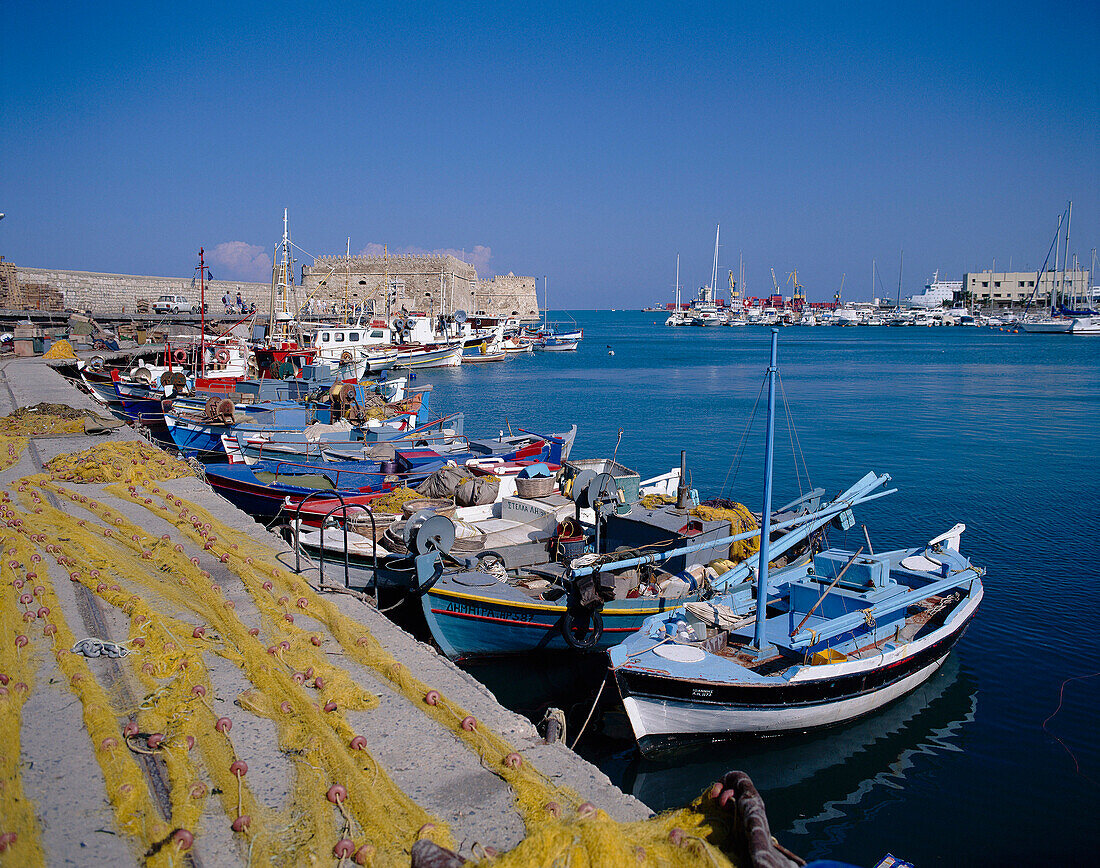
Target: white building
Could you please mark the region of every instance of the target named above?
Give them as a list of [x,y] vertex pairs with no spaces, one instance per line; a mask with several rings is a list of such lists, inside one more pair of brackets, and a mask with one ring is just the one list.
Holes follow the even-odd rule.
[[1083,300],[1088,295],[1089,281],[1089,272],[1085,270],[1059,271],[1049,270],[1040,274],[1036,271],[1012,273],[986,271],[964,274],[964,288],[969,294],[971,303],[981,307],[1019,307],[1025,305],[1034,295],[1034,305],[1043,306],[1060,302],[1069,306],[1074,298]]

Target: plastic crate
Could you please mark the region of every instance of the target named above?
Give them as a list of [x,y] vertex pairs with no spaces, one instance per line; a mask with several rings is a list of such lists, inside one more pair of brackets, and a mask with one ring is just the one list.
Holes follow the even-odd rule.
[[610,459],[581,459],[567,462],[564,466],[564,480],[572,479],[583,470],[591,470],[597,473],[609,473],[615,480],[624,501],[618,505],[617,510],[618,514],[625,514],[629,512],[633,503],[638,500],[640,485],[640,474]]

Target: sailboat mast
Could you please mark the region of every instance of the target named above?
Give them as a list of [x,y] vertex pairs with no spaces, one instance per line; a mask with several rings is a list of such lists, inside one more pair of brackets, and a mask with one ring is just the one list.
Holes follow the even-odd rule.
[[715,243],[712,266],[712,272],[710,284],[712,292],[716,294],[716,289],[718,269],[719,253],[719,245],[720,223],[716,227],[716,234]]
[[768,372],[768,410],[766,430],[764,473],[764,500],[761,520],[760,543],[760,552],[758,566],[756,615],[753,648],[758,655],[763,656],[772,650],[766,639],[766,628],[772,492],[772,471],[774,448],[775,398],[777,371],[777,344],[779,329],[771,328],[771,351]]
[[347,241],[345,289],[345,300],[344,309],[346,318],[350,300],[350,238],[348,236]]
[[679,314],[681,306],[680,288],[679,279],[679,255],[677,252],[676,259],[675,297],[675,307],[677,315]]
[[1065,307],[1064,294],[1066,270],[1068,262],[1068,258],[1070,242],[1070,232],[1072,217],[1072,201],[1070,201],[1068,207],[1068,213],[1066,225],[1066,240],[1065,249],[1063,255],[1062,283],[1063,289],[1062,307]]
[[205,376],[206,372],[205,363],[205,280],[204,249],[200,246],[200,360],[199,368],[201,376]]
[[904,252],[902,248],[900,252],[899,261],[899,277],[897,299],[896,311],[900,313],[900,299],[902,291],[903,267],[903,260]]
[[744,305],[744,301],[747,297],[744,285],[744,277],[743,252],[739,252],[739,267],[738,282],[739,296],[742,301],[742,308]]
[[1058,299],[1058,288],[1059,284],[1058,277],[1058,266],[1061,250],[1061,230],[1064,214],[1060,217],[1058,231],[1056,235],[1054,266],[1054,270],[1050,303],[1051,313],[1055,312]]

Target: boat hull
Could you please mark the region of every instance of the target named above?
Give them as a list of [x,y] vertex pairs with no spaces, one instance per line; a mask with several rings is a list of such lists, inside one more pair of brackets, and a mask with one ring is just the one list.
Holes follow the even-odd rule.
[[452,345],[428,349],[409,347],[400,348],[394,367],[407,368],[423,368],[456,367],[461,365],[463,360],[462,343]]
[[1070,333],[1073,328],[1073,320],[1050,320],[1034,322],[1021,322],[1018,327],[1026,333],[1035,334],[1063,334]]
[[[572,651],[564,637],[563,620],[567,612],[567,605],[528,599],[505,599],[491,589],[484,594],[447,576],[421,598],[424,615],[434,639],[444,653],[452,659],[511,655],[545,651]],[[605,604],[601,613],[603,633],[590,650],[602,650],[610,647],[640,628],[645,618],[682,606],[685,600],[648,597],[613,601]]]
[[800,733],[844,723],[873,712],[918,687],[940,668],[976,612],[981,595],[967,603],[958,616],[927,637],[869,662],[863,660],[818,667],[824,676],[800,681],[732,684],[664,677],[658,672],[617,668],[613,674],[642,754],[654,754],[674,744],[721,741],[744,736],[773,736]]

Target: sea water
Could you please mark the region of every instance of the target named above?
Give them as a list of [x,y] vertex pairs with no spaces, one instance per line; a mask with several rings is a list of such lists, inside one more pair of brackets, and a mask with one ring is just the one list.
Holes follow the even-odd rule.
[[[961,550],[986,570],[984,604],[944,668],[917,691],[862,720],[807,736],[741,741],[644,761],[637,753],[612,684],[577,749],[655,810],[684,805],[730,768],[748,771],[765,799],[775,836],[805,858],[833,857],[868,866],[888,852],[917,864],[1077,864],[1100,851],[1100,740],[1095,736],[1100,694],[1100,666],[1100,337],[1016,334],[977,328],[791,327],[780,330],[774,504],[792,500],[812,484],[834,495],[868,471],[889,473],[900,492],[859,509],[854,529],[830,534],[831,544],[854,549],[865,544],[863,524],[875,549],[920,545],[959,522],[966,523]],[[616,458],[646,478],[673,469],[686,449],[692,487],[703,497],[727,496],[760,510],[769,330],[761,327],[668,328],[662,314],[638,312],[572,312],[585,337],[576,353],[537,353],[501,363],[420,374],[420,381],[434,383],[433,410],[465,411],[467,431],[480,436],[521,428],[543,434],[580,426],[573,458]],[[607,664],[596,658],[518,680],[510,663],[470,667],[507,704],[537,719],[550,704],[563,705],[575,730],[586,716]]]

